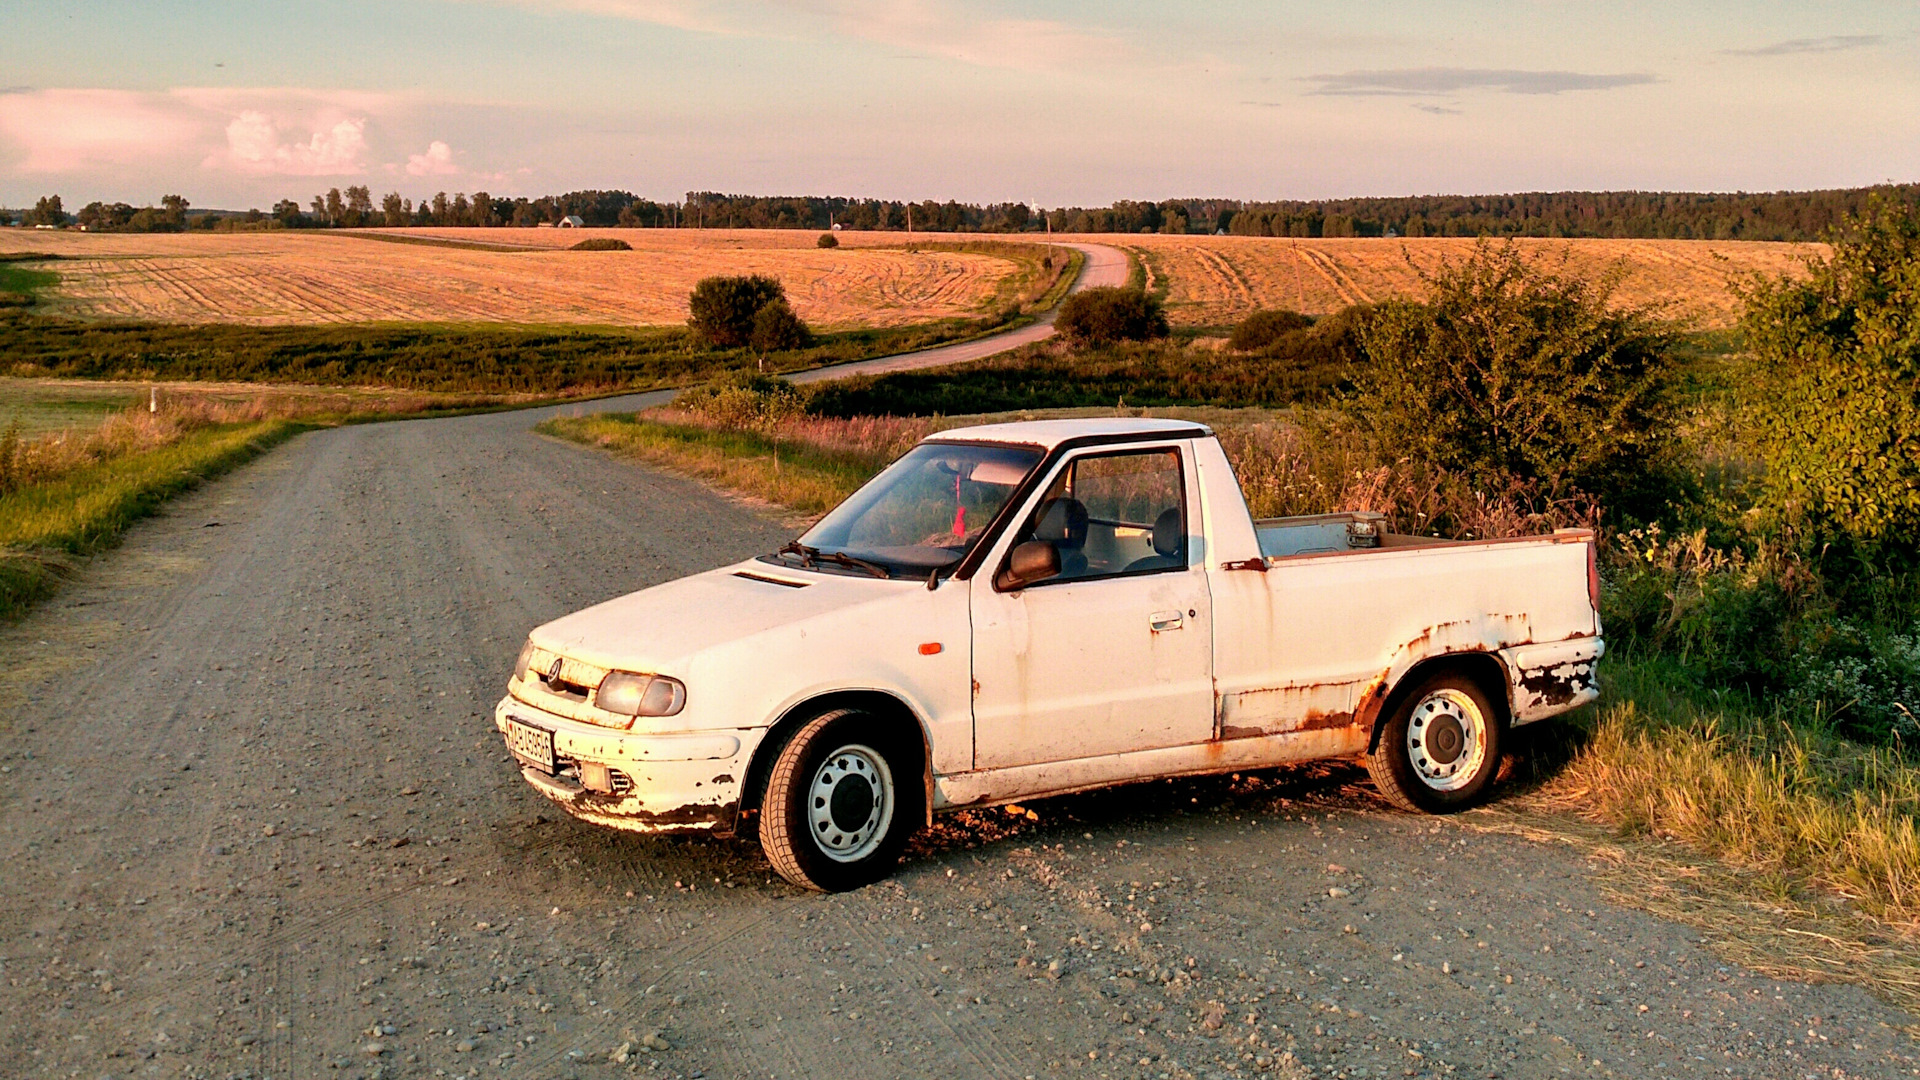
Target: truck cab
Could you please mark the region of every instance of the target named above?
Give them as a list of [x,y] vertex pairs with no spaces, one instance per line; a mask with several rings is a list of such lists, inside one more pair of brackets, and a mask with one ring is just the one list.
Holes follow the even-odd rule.
[[577,818],[631,831],[734,831],[751,819],[776,870],[807,888],[849,889],[887,873],[908,836],[933,813],[1157,778],[1362,754],[1384,796],[1405,809],[1439,813],[1473,804],[1493,780],[1505,731],[1593,700],[1601,647],[1591,533],[1463,542],[1391,534],[1378,514],[1355,513],[1255,522],[1224,452],[1207,427],[1182,421],[1116,418],[1017,423],[948,430],[922,442],[780,551],[611,600],[533,630],[495,717],[529,784]]

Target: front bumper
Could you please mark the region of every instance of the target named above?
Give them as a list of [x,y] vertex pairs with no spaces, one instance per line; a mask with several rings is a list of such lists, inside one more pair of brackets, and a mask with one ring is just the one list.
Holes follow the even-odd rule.
[[552,734],[555,770],[551,773],[532,757],[515,751],[524,779],[541,794],[576,818],[613,828],[644,833],[707,832],[731,836],[738,816],[742,783],[759,731],[738,731],[676,733],[640,733],[611,730],[550,714],[507,696],[496,705],[495,726],[505,737],[510,719]]

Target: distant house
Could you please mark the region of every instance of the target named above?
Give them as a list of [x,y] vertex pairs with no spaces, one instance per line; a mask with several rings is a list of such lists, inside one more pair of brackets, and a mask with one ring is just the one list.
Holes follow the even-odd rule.
[[563,228],[582,228],[585,224],[582,218],[577,215],[567,215],[558,223],[558,227]]

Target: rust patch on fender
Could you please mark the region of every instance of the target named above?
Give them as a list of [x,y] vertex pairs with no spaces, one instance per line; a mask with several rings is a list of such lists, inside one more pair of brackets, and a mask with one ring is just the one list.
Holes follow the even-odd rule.
[[1594,685],[1594,666],[1590,661],[1558,665],[1554,667],[1522,672],[1519,686],[1538,702],[1550,706],[1565,705]]
[[1371,737],[1387,695],[1387,673],[1382,673],[1362,694],[1352,713],[1353,720]]

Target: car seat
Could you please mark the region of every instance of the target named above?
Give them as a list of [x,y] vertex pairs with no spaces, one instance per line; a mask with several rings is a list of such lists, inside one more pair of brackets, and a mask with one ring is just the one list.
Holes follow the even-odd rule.
[[1152,531],[1152,543],[1155,554],[1135,560],[1126,567],[1127,572],[1183,567],[1185,563],[1185,532],[1183,516],[1179,507],[1169,507],[1156,518]]
[[1060,554],[1062,578],[1085,576],[1088,569],[1088,561],[1084,549],[1089,529],[1089,516],[1085,504],[1071,497],[1059,497],[1050,501],[1043,507],[1032,538],[1052,543]]

